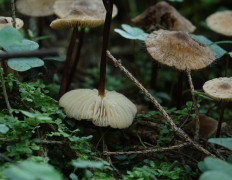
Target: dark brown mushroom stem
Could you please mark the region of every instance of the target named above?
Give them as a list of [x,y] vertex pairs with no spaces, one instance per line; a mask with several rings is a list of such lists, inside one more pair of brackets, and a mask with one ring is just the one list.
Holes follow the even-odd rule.
[[108,44],[109,36],[110,29],[112,16],[113,6],[113,0],[102,0],[106,10],[106,15],[104,27],[103,42],[101,58],[100,71],[100,80],[98,90],[100,96],[103,97],[104,97],[105,91],[105,85],[106,67],[106,53]]
[[220,116],[217,129],[216,136],[217,139],[220,135],[223,118],[224,112],[226,106],[226,102],[224,101],[222,101],[221,105],[221,109]]
[[85,31],[85,28],[81,28],[79,35],[79,39],[78,37],[79,41],[77,47],[76,53],[73,65],[72,66],[70,74],[68,79],[67,90],[70,88],[70,85],[73,79],[76,68],[79,62],[81,51],[83,43]]
[[61,86],[60,87],[59,96],[58,98],[60,99],[62,95],[66,92],[68,76],[70,64],[73,52],[74,47],[76,42],[77,33],[78,29],[78,27],[74,27],[71,38],[67,52],[66,57],[65,66],[62,78]]
[[[43,19],[45,18],[41,17],[38,17],[37,21],[38,33],[38,37],[41,37],[43,34]],[[40,49],[42,46],[42,40],[39,40],[38,42]]]
[[194,93],[194,86],[192,82],[191,74],[191,70],[188,68],[186,68],[186,72],[188,79],[188,80],[190,87],[192,97],[194,109],[195,109],[196,119],[196,123],[195,134],[194,139],[197,141],[199,138],[199,131],[200,127],[199,122],[199,113],[197,105],[197,103]]

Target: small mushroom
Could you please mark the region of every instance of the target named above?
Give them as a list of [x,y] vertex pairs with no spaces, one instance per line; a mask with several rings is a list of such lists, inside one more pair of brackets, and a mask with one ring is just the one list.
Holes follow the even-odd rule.
[[[55,29],[61,29],[74,28],[73,33],[76,37],[76,34],[78,26],[82,28],[79,39],[79,42],[76,53],[77,52],[74,63],[73,63],[69,78],[68,77],[68,73],[71,60],[71,58],[73,50],[71,49],[70,50],[69,56],[65,56],[68,58],[65,63],[65,65],[59,96],[60,97],[65,93],[71,82],[79,59],[80,53],[80,47],[81,49],[84,33],[84,28],[88,27],[90,28],[98,26],[104,23],[105,19],[106,11],[104,7],[103,2],[99,0],[59,0],[55,2],[54,8],[55,12],[58,17],[61,17],[58,19],[53,21],[50,26]],[[112,18],[116,16],[117,14],[117,8],[114,4],[113,9]],[[72,41],[75,41],[75,39],[70,41],[70,45]],[[73,48],[73,46],[70,46],[70,48]],[[75,35],[74,33],[75,30]]]
[[[16,3],[16,7],[19,12],[24,15],[32,17],[37,17],[38,31],[38,36],[42,36],[43,34],[43,20],[45,16],[50,16],[54,14],[53,5],[56,0],[17,0]],[[40,39],[39,42],[40,47],[42,47],[42,42]]]
[[213,99],[217,101],[221,101],[221,109],[220,116],[217,129],[216,137],[219,137],[220,135],[221,128],[223,119],[224,112],[226,105],[226,104],[228,101],[232,101],[232,78],[222,77],[220,78],[216,78],[208,81],[203,85],[203,89],[206,94]]
[[136,25],[142,26],[146,31],[156,30],[162,28],[166,28],[164,27],[165,25],[168,30],[175,31],[185,31],[189,33],[192,33],[196,28],[193,24],[179,13],[175,8],[164,1],[161,1],[155,5],[150,7],[147,9],[140,15],[131,20]]
[[225,11],[217,12],[213,14],[208,17],[207,16],[206,22],[209,28],[216,32],[225,36],[232,36],[232,11],[230,10]]
[[[214,119],[208,116],[204,115],[199,115],[199,120],[200,124],[199,135],[201,138],[207,139],[214,135],[216,132],[218,124],[218,122]],[[188,125],[189,128],[194,129],[195,129],[196,125],[196,120],[192,120]]]
[[[0,16],[0,29],[1,29],[6,26],[13,26],[12,22],[12,18],[10,17],[6,17]],[[21,19],[17,18],[16,19],[16,29],[18,30],[22,28],[24,24],[24,23]]]
[[97,126],[105,127],[109,126],[113,128],[118,128],[120,129],[129,127],[132,123],[138,108],[127,98],[123,95],[114,91],[105,91],[104,97],[100,96],[97,89],[92,90],[88,89],[76,89],[78,90],[73,90],[63,95],[59,101],[59,105],[64,108],[64,112],[66,113],[68,117],[73,118],[77,120],[89,120],[93,122]]
[[153,31],[147,38],[145,42],[148,51],[151,56],[158,62],[177,69],[186,72],[191,90],[192,97],[197,120],[198,125],[196,125],[196,135],[195,139],[197,139],[198,134],[199,130],[199,119],[198,114],[199,116],[196,100],[193,92],[194,88],[191,77],[191,70],[196,70],[204,68],[212,63],[216,58],[216,54],[212,51],[211,51],[209,47],[198,42],[193,39],[188,33],[181,31],[175,31],[159,30],[157,31]]

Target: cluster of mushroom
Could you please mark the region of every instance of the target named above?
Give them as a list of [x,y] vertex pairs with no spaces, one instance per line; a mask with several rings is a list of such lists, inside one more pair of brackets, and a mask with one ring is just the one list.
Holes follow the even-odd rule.
[[[129,127],[132,123],[138,108],[127,98],[123,95],[114,91],[108,91],[104,89],[102,93],[98,90],[94,89],[81,89],[73,90],[63,94],[66,89],[60,94],[62,95],[59,101],[59,105],[63,108],[68,117],[73,118],[77,120],[87,120],[92,121],[95,125],[103,127],[108,126],[115,128],[125,128]],[[59,18],[51,23],[51,27],[55,29],[74,28],[74,29],[79,26],[82,28],[88,27],[91,28],[103,24],[105,20],[106,12],[102,0],[56,0],[54,7],[55,12]],[[117,12],[116,6],[114,4],[113,9],[112,18],[116,16]],[[63,75],[63,80],[66,81],[66,80]],[[65,65],[68,67],[69,63]],[[67,71],[70,68],[66,68]],[[65,72],[66,74],[69,72]]]

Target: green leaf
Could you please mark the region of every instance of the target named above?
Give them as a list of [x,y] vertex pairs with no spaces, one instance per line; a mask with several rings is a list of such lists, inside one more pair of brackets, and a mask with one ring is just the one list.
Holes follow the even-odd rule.
[[199,180],[220,180],[218,179],[225,180],[231,180],[231,175],[229,175],[223,172],[217,171],[208,171],[206,172],[201,175],[201,176]]
[[27,160],[25,161],[20,162],[16,165],[10,165],[9,168],[5,169],[3,172],[6,177],[10,180],[61,180],[63,179],[60,173],[54,169],[54,167],[48,164],[44,163],[38,163]]
[[15,52],[30,51],[37,50],[39,47],[38,43],[36,43],[36,42],[24,39],[24,40],[21,41],[20,44],[16,44],[8,46],[5,46],[4,49],[8,52]]
[[72,165],[77,168],[98,168],[98,169],[103,167],[104,165],[104,163],[103,162],[89,161],[74,161],[76,162],[72,162]]
[[10,68],[20,72],[29,70],[29,69],[37,67],[40,67],[44,65],[44,61],[38,58],[33,57],[31,58],[12,58],[7,61],[8,65]]
[[0,133],[5,134],[9,131],[9,128],[4,124],[0,124]]
[[53,61],[64,62],[66,58],[67,57],[46,57],[42,59],[44,60]]
[[232,150],[232,138],[212,138],[208,140],[208,142],[223,146],[224,147],[230,150]]
[[222,160],[216,158],[208,157],[204,159],[204,163],[207,170],[214,170],[224,172],[230,175],[231,177],[232,175],[232,165]]
[[210,49],[216,53],[216,57],[217,59],[222,57],[226,52],[227,54],[227,51],[226,51],[219,46],[215,44],[212,44],[214,43],[205,37],[200,35],[196,35],[192,34],[192,37],[197,41],[210,47]]
[[9,46],[16,44],[20,44],[20,43],[23,39],[23,37],[21,33],[19,31],[12,27],[8,26],[5,27],[0,30],[0,46],[4,48],[4,47]]
[[122,26],[123,30],[119,29],[114,29],[114,31],[118,33],[125,38],[129,39],[138,40],[145,41],[146,37],[147,39],[148,34],[146,33],[141,29],[136,27],[132,27],[128,25],[124,24]]

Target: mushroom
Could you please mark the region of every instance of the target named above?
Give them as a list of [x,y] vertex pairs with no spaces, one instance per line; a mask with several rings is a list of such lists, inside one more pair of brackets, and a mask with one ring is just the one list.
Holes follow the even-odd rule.
[[185,31],[189,33],[192,33],[196,28],[193,24],[179,13],[175,8],[164,1],[161,1],[155,5],[150,7],[147,9],[141,14],[133,19],[132,18],[132,22],[136,25],[142,26],[147,32],[155,30],[162,28],[163,28],[164,24],[168,30],[175,31]]
[[93,90],[89,89],[76,89],[78,90],[73,90],[63,95],[59,101],[59,105],[64,108],[64,112],[66,113],[68,117],[73,118],[77,120],[81,120],[85,119],[90,120],[97,126],[106,127],[104,126],[109,126],[113,128],[125,128],[129,127],[132,123],[135,116],[137,110],[135,105],[128,99],[123,95],[114,91],[105,91],[104,97],[98,96],[98,90],[94,89]]
[[[225,36],[227,36],[231,37],[232,35],[232,11],[230,10],[225,11],[217,12],[207,17],[206,22],[209,28],[215,32]],[[227,54],[226,62],[225,67],[225,76],[227,76],[228,67],[229,65],[230,55]]]
[[[218,123],[216,120],[208,116],[204,115],[200,114],[202,115],[199,115],[199,120],[200,124],[199,135],[201,138],[208,139],[215,134],[217,129]],[[192,120],[188,125],[189,128],[194,129],[196,128],[196,120]]]
[[100,71],[100,79],[99,86],[98,90],[83,89],[73,90],[67,93],[62,96],[59,102],[60,106],[64,108],[64,110],[69,117],[73,117],[78,120],[85,119],[91,120],[95,125],[100,126],[110,126],[114,128],[125,128],[129,127],[132,123],[138,108],[134,105],[131,101],[121,94],[114,91],[109,91],[105,90],[106,61],[106,51],[108,44],[109,34],[112,16],[113,6],[113,0],[103,0],[104,5],[106,10],[103,38],[103,45],[101,58]]
[[[57,0],[17,0],[16,3],[16,7],[19,12],[24,15],[32,17],[37,17],[38,19],[38,30],[39,28],[38,36],[42,36],[43,32],[43,17],[53,15],[54,13],[53,7],[54,3]],[[41,41],[39,41],[40,47],[41,45]]]
[[[1,29],[6,26],[13,26],[12,22],[12,18],[10,17],[6,17],[0,16],[0,29]],[[18,30],[22,28],[24,24],[22,20],[18,18],[16,18],[16,29]]]
[[[106,12],[106,11],[102,2],[103,1],[97,0],[59,0],[54,4],[54,8],[56,15],[61,18],[60,19],[54,20],[51,24],[50,26],[55,29],[62,29],[74,27],[73,33],[75,33],[76,34],[78,26],[81,27],[81,31],[78,44],[76,57],[71,70],[69,78],[68,77],[68,72],[71,60],[73,49],[69,49],[68,52],[70,50],[69,57],[67,54],[67,59],[65,63],[65,65],[59,96],[60,97],[65,93],[71,82],[78,62],[82,45],[84,33],[84,28],[88,27],[90,28],[98,26],[104,23]],[[116,16],[117,14],[117,9],[115,5],[114,4],[113,9],[112,18]],[[69,47],[72,48],[73,46]],[[72,39],[70,42],[71,43]]]
[[214,31],[225,36],[232,36],[232,11],[230,10],[225,11],[217,12],[207,17],[206,22],[209,28]]
[[151,56],[157,61],[162,64],[172,67],[174,67],[179,70],[183,71],[187,74],[188,80],[191,90],[192,98],[196,115],[196,140],[198,135],[199,129],[199,115],[198,111],[197,104],[194,94],[194,88],[191,77],[191,70],[196,70],[204,68],[212,63],[216,58],[216,54],[212,51],[211,51],[209,47],[198,42],[193,39],[188,33],[181,31],[175,31],[160,30],[156,31],[153,31],[147,38],[145,42],[148,51]]
[[228,101],[232,101],[232,78],[222,77],[220,78],[216,78],[208,81],[204,83],[203,88],[204,91],[208,96],[217,101],[221,101],[221,109],[220,116],[217,129],[216,137],[219,137],[220,135],[221,127],[223,119],[224,112],[226,105],[226,104]]

